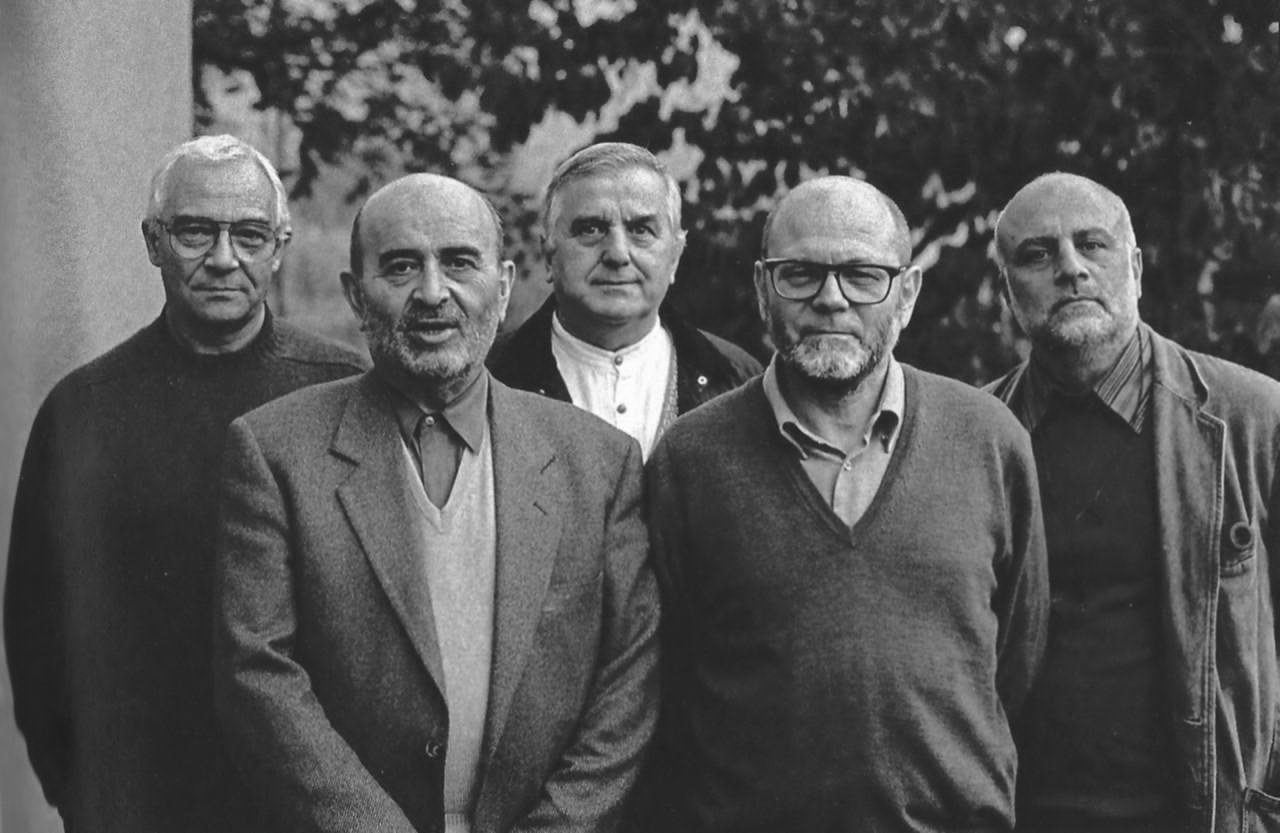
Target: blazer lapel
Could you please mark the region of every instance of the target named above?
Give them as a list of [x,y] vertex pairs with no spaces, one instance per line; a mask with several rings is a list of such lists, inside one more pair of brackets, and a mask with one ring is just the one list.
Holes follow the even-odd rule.
[[491,435],[494,466],[497,531],[495,626],[489,703],[484,746],[484,761],[492,760],[528,658],[555,560],[562,525],[557,492],[544,484],[554,466],[554,451],[539,433],[531,429],[521,417],[509,388],[491,379]]
[[403,480],[404,469],[398,424],[372,374],[365,374],[348,402],[331,444],[331,452],[356,464],[350,475],[337,489],[338,499],[372,569],[424,665],[443,695],[444,677],[425,567],[411,530],[409,497]]

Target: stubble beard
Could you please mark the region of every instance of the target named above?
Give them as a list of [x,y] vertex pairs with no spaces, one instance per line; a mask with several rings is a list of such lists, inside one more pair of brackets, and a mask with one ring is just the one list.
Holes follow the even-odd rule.
[[1104,354],[1127,342],[1137,324],[1137,300],[1126,298],[1111,299],[1105,309],[1093,302],[1061,308],[1028,334],[1033,344],[1050,353],[1058,355],[1083,357],[1093,354]]
[[390,370],[403,378],[438,388],[446,388],[455,383],[468,379],[484,359],[495,338],[501,319],[500,310],[495,306],[485,311],[484,316],[474,319],[459,316],[460,336],[443,346],[432,348],[415,348],[410,333],[413,318],[408,316],[395,320],[376,312],[367,312],[360,328],[365,334],[371,356],[376,366]]
[[[840,391],[854,390],[874,372],[895,345],[901,329],[898,316],[894,315],[886,319],[863,337],[824,334],[805,337],[793,343],[778,347],[778,360],[800,377],[819,387]],[[775,321],[773,337],[776,343],[782,345],[786,339]]]

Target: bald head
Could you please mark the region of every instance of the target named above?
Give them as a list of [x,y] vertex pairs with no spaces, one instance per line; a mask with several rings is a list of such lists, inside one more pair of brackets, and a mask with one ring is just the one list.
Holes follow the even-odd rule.
[[1031,235],[1038,227],[1053,223],[1068,223],[1077,218],[1097,218],[1105,228],[1130,247],[1137,246],[1129,212],[1123,201],[1111,190],[1089,178],[1064,172],[1054,172],[1039,176],[1019,190],[999,214],[995,229],[997,263],[1004,269],[1018,241]]
[[804,182],[786,195],[766,219],[762,241],[762,257],[785,256],[777,247],[788,241],[810,238],[838,239],[852,237],[868,237],[883,240],[898,259],[900,265],[908,263],[911,257],[910,231],[904,215],[896,203],[878,189],[864,181],[842,176],[826,176]]
[[438,215],[447,222],[449,215],[459,222],[482,221],[483,225],[492,227],[493,235],[485,243],[493,260],[499,261],[503,237],[503,225],[500,215],[487,198],[469,185],[449,177],[427,173],[415,173],[394,180],[373,193],[358,211],[353,222],[350,241],[350,269],[357,276],[362,275],[368,234],[390,218],[421,213],[431,216]]

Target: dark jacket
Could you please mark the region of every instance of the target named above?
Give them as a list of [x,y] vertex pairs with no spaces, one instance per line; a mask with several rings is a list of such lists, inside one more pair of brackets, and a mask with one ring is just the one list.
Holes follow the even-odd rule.
[[[682,414],[722,393],[733,389],[762,371],[760,363],[745,351],[724,339],[693,327],[681,319],[668,304],[664,303],[659,312],[661,322],[671,335],[677,360],[677,413]],[[495,377],[513,387],[538,393],[565,402],[572,401],[567,387],[557,367],[551,348],[551,331],[555,300],[553,296],[489,357],[488,364]]]
[[[1151,407],[1156,447],[1159,540],[1164,559],[1161,572],[1163,664],[1172,711],[1170,728],[1177,755],[1178,794],[1185,802],[1186,817],[1196,833],[1242,833],[1246,831],[1280,831],[1280,677],[1276,649],[1275,587],[1269,557],[1280,552],[1280,384],[1230,362],[1189,351],[1152,332],[1154,380]],[[1026,371],[1025,363],[988,388],[1007,403],[1017,395]]]

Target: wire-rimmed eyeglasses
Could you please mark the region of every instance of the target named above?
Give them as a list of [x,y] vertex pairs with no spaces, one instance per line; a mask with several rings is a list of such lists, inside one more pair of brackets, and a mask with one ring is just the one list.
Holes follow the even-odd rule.
[[194,259],[203,257],[214,248],[220,235],[225,231],[228,235],[232,251],[239,260],[251,263],[263,262],[274,256],[286,235],[278,234],[270,225],[257,221],[219,221],[203,218],[180,218],[168,223],[157,219],[155,223],[166,231],[171,247],[180,257]]

